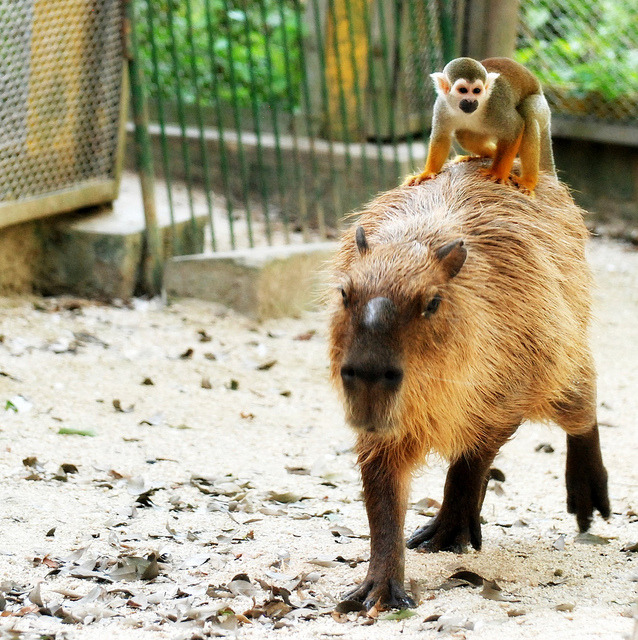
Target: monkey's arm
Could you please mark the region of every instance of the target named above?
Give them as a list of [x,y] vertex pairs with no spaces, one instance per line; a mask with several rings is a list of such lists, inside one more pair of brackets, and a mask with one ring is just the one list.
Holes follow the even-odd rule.
[[360,447],[360,463],[366,509],[370,526],[371,552],[369,567],[365,581],[344,597],[362,602],[369,610],[377,603],[385,608],[403,608],[416,606],[413,600],[405,592],[403,587],[404,575],[404,543],[403,532],[410,478],[410,470],[404,462],[404,469],[383,450],[364,450]]
[[428,149],[428,154],[424,170],[419,174],[408,176],[403,183],[403,186],[414,186],[433,178],[439,173],[448,157],[451,148],[452,140],[452,132],[433,130]]

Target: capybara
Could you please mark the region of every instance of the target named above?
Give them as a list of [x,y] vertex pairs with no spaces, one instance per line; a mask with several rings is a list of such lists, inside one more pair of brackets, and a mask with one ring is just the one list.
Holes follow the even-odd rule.
[[450,460],[442,505],[436,517],[413,533],[406,546],[424,551],[461,551],[468,543],[478,550],[481,545],[480,514],[491,463],[501,447],[524,420],[553,421],[567,432],[567,510],[575,514],[580,531],[588,530],[595,508],[606,518],[610,513],[606,471],[602,461],[597,424],[595,371],[589,344],[591,274],[585,259],[586,230],[581,209],[573,201],[564,185],[548,175],[542,176],[534,198],[483,179],[478,172],[484,161],[452,164],[435,179],[416,187],[401,187],[380,195],[360,213],[355,224],[343,234],[334,263],[335,291],[331,309],[330,340],[331,376],[342,397],[347,421],[358,432],[356,445],[371,536],[371,554],[367,578],[346,597],[363,602],[365,606],[408,607],[415,604],[404,590],[403,530],[411,474],[431,451]]

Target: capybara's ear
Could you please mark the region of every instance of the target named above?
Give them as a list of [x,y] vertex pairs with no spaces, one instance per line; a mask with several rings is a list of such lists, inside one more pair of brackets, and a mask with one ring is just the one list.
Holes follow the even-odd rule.
[[444,271],[450,279],[456,276],[462,267],[467,257],[467,252],[462,239],[458,239],[444,245],[436,251],[436,255],[439,260]]
[[360,225],[356,230],[355,236],[356,242],[359,252],[363,255],[368,251],[369,247],[365,234],[364,228]]

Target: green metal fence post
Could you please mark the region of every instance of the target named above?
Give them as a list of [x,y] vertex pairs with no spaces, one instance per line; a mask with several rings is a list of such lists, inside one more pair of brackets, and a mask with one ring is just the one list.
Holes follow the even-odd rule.
[[148,130],[149,118],[141,70],[138,62],[137,41],[134,27],[135,23],[135,14],[133,0],[125,0],[125,48],[129,69],[133,116],[135,125],[136,159],[141,184],[145,222],[145,234],[146,244],[143,259],[143,275],[145,292],[154,296],[161,292],[163,271],[162,246],[157,218],[154,185],[155,179],[153,167],[151,144]]

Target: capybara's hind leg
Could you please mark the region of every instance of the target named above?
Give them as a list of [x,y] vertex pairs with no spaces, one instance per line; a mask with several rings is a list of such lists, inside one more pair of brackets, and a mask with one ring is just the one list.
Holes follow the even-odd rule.
[[595,385],[591,374],[582,382],[569,391],[562,400],[554,404],[556,421],[567,433],[566,487],[567,491],[567,508],[569,513],[575,514],[580,532],[588,530],[596,508],[605,519],[610,516],[610,505],[607,484],[607,472],[603,464],[596,415]]
[[446,479],[443,502],[439,513],[427,524],[415,531],[407,542],[408,548],[416,548],[420,551],[433,552],[443,551],[462,552],[469,543],[476,549],[480,549],[482,541],[480,515],[488,479],[488,470],[500,446],[485,450],[466,454],[451,464]]
[[610,515],[610,504],[607,483],[607,472],[603,463],[599,438],[598,427],[595,423],[589,432],[581,435],[567,435],[566,487],[567,491],[567,509],[569,513],[575,514],[579,530],[583,532],[589,529],[595,508],[607,519]]

